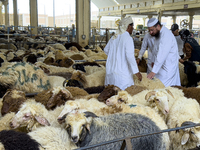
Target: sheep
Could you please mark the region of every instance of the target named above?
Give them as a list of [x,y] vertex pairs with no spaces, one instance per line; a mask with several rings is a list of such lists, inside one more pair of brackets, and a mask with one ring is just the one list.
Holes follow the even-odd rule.
[[[75,111],[66,115],[62,118],[66,128],[72,141],[77,144],[81,147],[92,145],[103,142],[116,139],[116,138],[120,138],[153,132],[160,131],[160,128],[150,119],[144,116],[137,114],[132,113],[132,114],[126,113],[128,114],[115,114],[107,116],[102,116],[97,119],[92,119],[92,117],[96,117],[96,115],[90,112],[86,112],[82,113],[77,111]],[[135,138],[131,139],[133,149],[142,150],[155,150],[166,149],[166,143],[163,142],[163,134],[157,134],[155,135],[142,137],[140,138]],[[122,145],[122,141],[113,143],[94,148],[92,149],[118,149]]]
[[71,73],[75,70],[74,69],[70,67],[70,68],[61,67],[50,65],[46,65],[45,63],[39,62],[37,62],[34,64],[42,69],[48,70],[49,74],[53,74],[62,72],[63,73]]
[[[10,66],[0,74],[0,91],[4,89],[5,88],[9,88],[14,89],[21,90],[25,92],[31,93],[32,92],[40,92],[47,89],[51,88],[51,87],[50,83],[46,74],[45,75],[42,69],[40,69],[40,68],[28,63],[15,63],[17,64],[13,64],[10,68]],[[1,95],[0,95],[1,97],[3,96]]]
[[143,73],[147,72],[147,64],[145,59],[143,58],[142,58],[138,65],[138,68],[140,72],[145,72]]
[[54,44],[51,44],[49,45],[55,49],[57,49],[65,51],[66,49],[64,45],[58,43]]
[[10,127],[14,129],[21,127],[26,127],[27,131],[32,131],[39,127],[48,126],[61,127],[58,123],[56,119],[62,110],[63,108],[63,106],[59,107],[52,111],[48,111],[41,103],[38,103],[34,100],[27,100],[26,102],[22,104],[19,110],[11,120],[10,123]]
[[143,86],[141,86],[133,85],[129,87],[124,90],[126,91],[132,96],[137,94],[145,90],[147,90],[147,88]]
[[184,73],[184,65],[183,64],[179,62],[179,69],[181,84],[182,86],[186,86],[188,83],[187,74]]
[[82,49],[82,48],[79,44],[75,42],[70,42],[72,43],[65,43],[64,45],[66,49],[68,49],[73,46],[76,47],[80,52]]
[[197,82],[199,82],[200,80],[200,74],[195,72],[197,71],[197,69],[196,65],[192,62],[188,61],[184,61],[184,71],[187,75],[188,82],[187,87],[197,86]]
[[75,79],[68,79],[70,80],[65,80],[63,83],[63,87],[67,87],[67,86],[71,87],[75,87],[84,88],[83,83]]
[[90,111],[98,115],[105,115],[105,113],[103,109],[103,108],[107,108],[108,107],[105,103],[99,102],[96,98],[92,98],[88,100],[86,99],[77,99],[73,101],[70,100],[66,102],[62,111],[59,115],[58,118],[58,120],[62,118],[62,116],[63,116],[68,113],[74,110],[83,109]]
[[81,97],[89,95],[87,92],[86,90],[85,92],[85,90],[78,87],[72,87],[68,86],[66,87],[65,87],[71,94],[74,99],[81,98]]
[[[200,107],[196,100],[189,98],[190,99],[183,97],[178,100],[174,102],[173,106],[170,110],[169,114],[168,115],[167,124],[169,128],[173,128],[178,127],[185,126],[193,124],[198,123],[200,122]],[[172,148],[175,150],[186,150],[197,147],[200,147],[200,131],[199,127],[192,127],[194,128],[189,128],[181,130],[175,131],[176,132],[173,131],[169,133],[171,141],[173,141],[172,144]]]
[[49,126],[45,126],[47,127],[37,128],[37,129],[33,131],[28,133],[28,134],[31,138],[36,140],[45,150],[69,150],[78,148],[74,143],[70,141],[69,136],[66,130],[61,128],[57,128]]
[[46,109],[51,110],[55,109],[58,106],[64,105],[67,100],[71,100],[73,99],[71,94],[68,90],[63,87],[58,87],[60,86],[56,87],[55,87],[46,91],[44,91],[40,93],[38,93],[35,97],[35,101],[38,102],[42,103],[46,108]]
[[3,146],[5,149],[6,150],[41,150],[43,149],[37,141],[31,138],[28,134],[20,132],[18,132],[11,130],[4,130],[0,132],[0,141]]
[[75,70],[72,75],[71,79],[79,80],[79,81],[83,83],[84,88],[86,88],[96,86],[102,86],[104,85],[105,77],[105,70],[103,70],[97,71],[92,74],[86,76],[84,73],[85,72],[77,71]]
[[109,85],[105,87],[105,88],[100,94],[97,98],[100,102],[104,102],[105,104],[105,101],[109,98],[114,95],[117,95],[119,91],[120,91],[122,90],[118,87],[113,85]]
[[50,83],[51,87],[55,87],[60,86],[62,87],[63,85],[63,83],[66,79],[64,77],[56,76],[48,76]]
[[5,95],[4,95],[2,99],[4,100],[2,102],[1,113],[3,116],[6,114],[10,112],[14,112],[17,113],[21,104],[26,101],[25,93],[23,91],[13,90],[8,90]]
[[[111,106],[113,106],[112,107],[108,109],[103,107],[104,111],[107,111],[107,113],[111,112],[111,114],[114,108],[114,113],[116,113],[118,109],[118,114],[119,113],[134,113],[143,115],[149,118],[156,123],[157,126],[162,130],[164,130],[168,128],[165,122],[158,113],[154,110],[147,106],[143,106],[139,104],[133,104],[129,105],[125,103],[127,102],[121,97],[117,95],[116,95],[106,100],[106,105]],[[170,142],[169,138],[168,133],[163,133],[163,137],[166,144],[168,148],[166,149],[169,149]],[[121,111],[120,109],[121,107]]]
[[148,89],[152,89],[152,90],[154,89],[163,88],[165,87],[163,83],[158,79],[154,77],[152,80],[151,80],[147,78],[147,74],[145,73],[141,73],[142,75],[142,81],[139,81],[136,75],[133,75],[134,81],[134,85],[137,85],[147,87]]

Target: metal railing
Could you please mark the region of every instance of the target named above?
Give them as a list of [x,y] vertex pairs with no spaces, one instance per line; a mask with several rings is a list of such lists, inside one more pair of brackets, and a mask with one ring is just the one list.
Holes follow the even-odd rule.
[[121,146],[120,150],[125,150],[123,149],[127,148],[127,150],[132,150],[132,146],[131,139],[134,138],[138,138],[151,135],[159,134],[167,132],[175,131],[183,129],[190,128],[198,126],[200,126],[200,123],[199,123],[197,124],[196,124],[180,127],[168,129],[159,131],[160,132],[154,132],[146,134],[144,134],[133,136],[126,137],[113,140],[104,142],[89,146],[83,147],[76,149],[74,150],[84,150],[93,148],[98,147],[100,146],[109,144],[121,141],[123,141],[122,145]]

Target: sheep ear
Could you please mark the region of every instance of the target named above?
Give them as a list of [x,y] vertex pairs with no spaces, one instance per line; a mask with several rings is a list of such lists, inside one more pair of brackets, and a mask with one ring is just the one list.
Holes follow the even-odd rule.
[[69,113],[66,114],[62,116],[62,117],[57,119],[57,120],[59,123],[60,124],[64,123],[65,121],[65,119]]
[[90,129],[90,124],[86,124],[86,128],[89,132],[89,134],[91,134]]
[[50,126],[50,124],[46,118],[39,116],[35,116],[35,119],[42,125],[46,126]]
[[145,100],[150,101],[149,99],[151,96],[156,94],[156,91],[151,91],[147,93],[145,97]]
[[184,133],[181,139],[181,145],[185,145],[187,142],[189,138],[189,133],[188,132],[184,132]]
[[170,90],[166,89],[165,89],[169,95],[171,95],[174,99],[174,97]]

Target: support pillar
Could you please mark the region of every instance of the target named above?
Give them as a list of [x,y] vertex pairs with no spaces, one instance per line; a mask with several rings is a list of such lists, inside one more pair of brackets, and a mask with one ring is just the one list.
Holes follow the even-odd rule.
[[176,22],[176,16],[172,16],[173,22],[174,25]]
[[18,13],[17,0],[13,0],[13,8],[14,16],[13,14],[14,19],[13,17],[14,22],[15,30],[18,30],[18,27],[16,26],[19,26],[18,21]]
[[90,21],[91,23],[90,18],[90,0],[76,0],[76,37],[78,44],[79,44],[83,47],[84,47],[89,44],[90,34]]
[[3,19],[2,10],[2,5],[3,5],[1,1],[0,2],[0,25],[4,24],[3,23]]
[[163,12],[160,10],[158,12],[158,19],[160,22],[161,24],[161,20]]
[[101,27],[101,20],[102,16],[99,16],[98,25],[99,31]]
[[30,26],[35,28],[31,28],[31,33],[37,35],[38,33],[37,31],[38,27],[37,29],[38,25],[38,13],[37,9],[38,11],[37,6],[37,0],[29,0],[30,8]]
[[192,12],[190,13],[189,14],[189,28],[191,31],[193,23],[194,13]]
[[5,9],[5,26],[8,27],[9,25],[9,5],[8,0],[6,0],[5,2],[4,0],[4,4],[3,2]]
[[143,27],[145,27],[146,19],[147,18],[143,18]]
[[126,17],[126,14],[123,14],[123,10],[121,10],[121,19]]
[[153,16],[152,15],[148,15],[148,17],[150,20]]

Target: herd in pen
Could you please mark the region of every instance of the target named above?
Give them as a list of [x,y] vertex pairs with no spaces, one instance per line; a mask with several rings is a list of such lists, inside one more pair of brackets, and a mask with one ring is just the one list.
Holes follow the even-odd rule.
[[[142,73],[143,78],[141,82],[133,75],[135,85],[122,90],[113,85],[104,86],[106,67],[105,69],[106,61],[94,61],[97,60],[106,60],[107,56],[100,47],[93,48],[88,46],[83,49],[78,43],[67,43],[64,38],[46,36],[33,38],[27,37],[18,37],[10,39],[11,43],[9,45],[4,38],[0,39],[0,104],[1,111],[0,124],[0,150],[69,150],[92,145],[120,138],[150,133],[172,128],[194,125],[200,122],[200,88],[198,87],[200,79],[199,73],[200,67],[198,63],[190,62],[179,63],[179,69],[182,86],[165,87],[160,80],[156,78],[149,80],[146,73],[147,68],[145,56],[139,65],[139,69]],[[132,147],[135,150],[181,150],[196,149],[200,148],[200,126],[189,128],[131,139]],[[110,149],[120,149],[123,141],[122,141],[99,146],[91,149],[101,150]],[[138,56],[139,50],[135,49],[135,57]],[[77,60],[85,60],[82,62]]]

